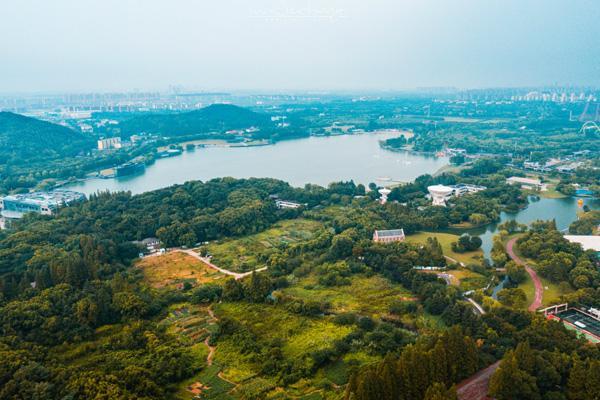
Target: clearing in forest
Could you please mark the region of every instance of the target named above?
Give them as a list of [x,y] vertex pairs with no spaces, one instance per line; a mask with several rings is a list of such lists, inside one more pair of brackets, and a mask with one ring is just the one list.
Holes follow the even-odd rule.
[[262,232],[240,238],[218,241],[204,246],[199,250],[204,254],[209,253],[212,257],[212,262],[222,268],[236,272],[246,272],[262,267],[269,256],[276,253],[287,246],[314,238],[323,225],[319,222],[300,218],[278,222],[271,228]]
[[380,316],[387,314],[392,303],[396,301],[416,301],[414,294],[409,291],[400,284],[394,283],[379,275],[368,276],[364,275],[353,275],[349,285],[333,286],[326,286],[319,284],[317,274],[311,274],[289,287],[281,290],[283,294],[306,301],[316,301],[329,303],[332,307],[331,312],[338,313],[354,312],[361,315]]
[[192,256],[179,252],[172,252],[164,255],[147,257],[139,261],[136,266],[142,270],[146,281],[151,286],[157,288],[181,285],[186,282],[190,282],[193,286],[210,282],[224,278],[224,275],[212,269]]
[[451,259],[461,262],[466,265],[471,264],[481,264],[483,259],[483,251],[479,249],[462,253],[453,252],[451,245],[453,242],[457,242],[460,236],[454,234],[438,232],[420,232],[418,233],[412,234],[406,237],[406,241],[413,243],[424,243],[429,237],[437,239],[442,248],[444,255]]

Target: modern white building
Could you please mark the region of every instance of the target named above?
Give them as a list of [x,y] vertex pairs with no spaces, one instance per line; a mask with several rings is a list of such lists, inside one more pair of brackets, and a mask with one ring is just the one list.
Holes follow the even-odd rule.
[[405,241],[405,234],[403,229],[394,229],[392,230],[378,230],[374,231],[373,236],[373,241],[383,243],[396,242]]
[[449,186],[453,189],[453,191],[452,195],[456,196],[458,197],[466,194],[475,193],[482,191],[487,189],[487,187],[483,186],[460,183],[458,184]]
[[528,178],[524,177],[518,177],[514,176],[506,179],[506,183],[513,185],[517,184],[521,186],[521,188],[526,189],[538,189],[541,191],[547,190],[547,185],[542,183],[539,179]]
[[51,192],[36,192],[24,194],[9,195],[2,198],[2,217],[10,219],[17,219],[22,218],[25,213],[32,212],[45,215],[51,215],[61,206],[85,199],[84,194],[77,192],[57,189]]
[[302,204],[294,202],[281,200],[276,200],[276,207],[280,209],[296,209],[302,207]]
[[452,187],[443,185],[433,185],[428,187],[428,190],[432,200],[432,205],[437,206],[446,206],[446,200],[453,194],[454,190]]

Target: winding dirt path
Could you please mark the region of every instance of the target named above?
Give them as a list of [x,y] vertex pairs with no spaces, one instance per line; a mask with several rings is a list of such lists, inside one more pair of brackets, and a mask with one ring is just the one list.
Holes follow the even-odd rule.
[[500,360],[493,364],[482,370],[481,370],[471,377],[458,384],[457,389],[458,400],[479,400],[490,399],[487,395],[489,387],[489,380],[500,364]]
[[448,261],[461,265],[459,266],[465,267],[466,265],[464,263],[457,260],[451,257],[444,255],[445,259],[450,260]]
[[184,253],[193,257],[199,260],[209,267],[218,271],[226,275],[231,276],[238,280],[250,275],[255,271],[258,272],[263,271],[267,269],[266,267],[259,268],[253,271],[241,273],[234,272],[217,266],[212,263],[209,258],[203,257],[194,251],[190,249],[175,249],[171,251],[176,251]]
[[[209,343],[210,338],[210,334],[204,341],[204,343],[207,347],[209,350],[206,360],[208,366],[211,366],[213,362],[214,355],[216,348],[215,346],[211,346]],[[218,321],[218,320],[214,314],[213,310],[209,307],[207,310],[209,314],[213,321]]]
[[535,290],[535,296],[533,301],[530,305],[528,309],[530,311],[534,311],[541,307],[542,303],[543,293],[543,286],[540,279],[535,271],[516,255],[513,248],[516,242],[517,238],[513,238],[507,242],[506,246],[506,250],[511,259],[516,263],[525,267],[526,271],[530,276],[534,284]]

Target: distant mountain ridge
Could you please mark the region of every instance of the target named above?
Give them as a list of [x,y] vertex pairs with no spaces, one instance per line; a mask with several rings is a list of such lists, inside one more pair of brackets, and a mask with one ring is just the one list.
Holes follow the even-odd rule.
[[0,112],[0,162],[4,163],[11,158],[16,158],[26,161],[48,158],[77,155],[80,151],[94,146],[94,139],[86,136],[81,133],[66,127],[26,116],[9,112]]
[[122,136],[128,136],[142,132],[158,134],[166,136],[177,136],[226,131],[230,130],[248,128],[252,126],[259,127],[273,127],[270,116],[241,107],[229,104],[214,104],[201,109],[183,113],[173,114],[157,114],[134,117],[119,124]]

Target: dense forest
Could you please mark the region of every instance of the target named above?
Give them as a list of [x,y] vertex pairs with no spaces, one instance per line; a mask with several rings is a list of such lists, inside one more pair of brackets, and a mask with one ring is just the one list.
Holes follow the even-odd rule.
[[0,163],[9,165],[25,161],[34,162],[43,159],[53,159],[73,156],[90,150],[95,144],[93,139],[85,136],[79,132],[65,127],[25,116],[8,112],[0,112]]
[[[29,215],[0,238],[0,355],[4,361],[0,369],[0,398],[170,398],[173,385],[208,368],[187,349],[186,340],[159,323],[172,305],[185,302],[216,305],[220,313],[232,307],[266,307],[275,312],[309,321],[328,321],[346,334],[328,346],[291,358],[284,355],[281,342],[261,338],[241,316],[222,315],[209,343],[237,351],[262,377],[284,388],[315,377],[320,369],[332,365],[348,355],[366,351],[379,362],[356,365],[345,389],[346,397],[356,399],[455,399],[453,385],[497,360],[502,361],[490,388],[498,399],[525,398],[576,399],[563,393],[587,377],[585,371],[600,360],[599,351],[559,324],[496,304],[485,316],[477,317],[463,300],[460,290],[431,274],[419,273],[414,266],[447,264],[440,243],[430,237],[424,244],[398,243],[384,245],[370,241],[373,229],[404,227],[407,233],[446,226],[453,221],[450,209],[435,207],[416,208],[398,203],[379,204],[372,199],[378,194],[352,182],[338,182],[326,188],[310,185],[299,189],[274,179],[237,180],[228,178],[175,186],[134,196],[127,193],[101,193],[80,204],[60,210],[56,217]],[[269,269],[240,280],[233,279],[175,290],[150,288],[131,265],[140,250],[137,240],[156,235],[167,246],[193,246],[199,242],[254,235],[282,222],[299,218],[315,221],[323,226],[311,239],[274,248],[260,256]],[[307,274],[315,275],[321,288],[339,289],[352,285],[354,280],[376,275],[411,292],[419,303],[392,302],[385,319],[354,312],[339,312],[327,301],[301,298],[287,291],[288,286]],[[552,257],[540,261],[549,276],[568,280],[579,289],[569,301],[597,304],[598,276],[590,266],[591,255],[561,241],[551,223],[538,223],[518,242],[524,253],[535,255],[556,252],[571,263],[562,265]],[[413,319],[417,315],[435,316],[447,329],[418,328]],[[273,195],[307,204],[302,209],[280,210],[274,206]],[[246,398],[266,398],[266,392],[260,391]],[[595,393],[591,382],[580,393]],[[528,343],[527,360],[519,343]]]
[[477,121],[467,124],[457,124],[449,122],[436,122],[435,129],[431,126],[419,126],[414,128],[415,136],[407,141],[393,139],[386,141],[386,146],[393,148],[401,148],[409,145],[413,150],[427,152],[437,152],[447,147],[466,149],[469,154],[481,153],[505,155],[510,154],[516,157],[531,157],[545,160],[559,156],[566,156],[579,151],[586,150],[597,154],[600,149],[600,134],[596,132],[579,132],[581,124],[577,122],[566,122],[562,119],[554,120],[526,120],[522,121],[508,120],[497,121],[493,124],[486,121]]
[[227,104],[214,104],[207,107],[194,111],[172,114],[153,114],[134,117],[121,122],[119,126],[122,135],[126,137],[143,132],[165,136],[179,136],[193,134],[207,134],[217,132],[222,133],[229,130],[244,129],[252,127],[261,128],[269,128],[275,126],[267,114],[257,113],[245,108]]
[[[479,159],[450,173],[422,175],[413,182],[394,187],[385,206],[378,202],[377,186],[338,181],[324,187],[311,184],[299,189],[279,180],[218,178],[205,182],[191,182],[137,195],[129,193],[96,193],[83,202],[61,209],[55,216],[27,215],[0,236],[0,399],[146,399],[183,398],[176,392],[191,378],[209,383],[200,399],[283,399],[322,394],[322,399],[457,399],[457,384],[484,368],[497,366],[490,382],[490,394],[498,399],[571,400],[597,398],[600,350],[561,325],[524,310],[527,297],[521,286],[528,277],[523,267],[510,260],[505,249],[506,238],[518,235],[517,247],[549,284],[561,288],[560,302],[600,307],[600,276],[597,255],[565,240],[552,221],[538,221],[527,227],[511,221],[502,224],[492,247],[491,264],[480,255],[481,238],[455,235],[452,243],[426,235],[497,222],[502,211],[514,212],[528,206],[527,196],[518,187],[506,185],[508,158]],[[227,131],[256,127],[260,130],[241,134],[244,138],[277,140],[309,135],[308,125],[322,129],[343,115],[361,111],[355,126],[367,129],[398,127],[403,114],[420,112],[427,101],[380,102],[385,113],[361,102],[351,109],[342,101],[323,106],[297,106],[287,120],[291,127],[278,126],[268,115],[229,105],[215,105],[188,113],[137,116],[120,120],[119,128],[124,136],[145,132],[178,138],[217,137],[229,139]],[[170,138],[108,155],[81,156],[94,142],[67,128],[8,113],[0,113],[0,134],[5,139],[1,192],[16,192],[53,185],[56,180],[84,176],[84,172],[154,153],[156,145],[167,145]],[[559,155],[582,149],[597,150],[598,138],[589,132],[584,147],[571,128],[529,120],[524,129],[500,121],[500,132],[481,125],[464,130],[435,116],[438,131],[433,135],[428,124],[404,121],[416,134],[414,139],[387,142],[388,147],[411,145],[415,150],[432,151],[444,146],[466,147],[470,151],[508,152],[551,151]],[[220,263],[239,261],[238,278],[190,279],[172,286],[153,285],[140,267],[139,254],[147,251],[139,241],[156,236],[164,247],[191,249]],[[434,207],[426,197],[428,185],[479,184],[488,189],[448,200],[449,207]],[[173,320],[190,311],[212,321],[203,336],[190,338]],[[556,189],[570,195],[575,184],[595,186],[599,176],[593,167],[562,177]],[[372,242],[373,230],[402,228],[408,237],[425,235],[422,241],[383,244]],[[584,209],[569,229],[574,234],[595,234],[600,219],[596,210]],[[427,268],[458,269],[468,277],[462,285],[441,278]],[[492,300],[490,286],[506,273],[507,285]],[[468,290],[484,309],[483,315],[474,312],[464,295]],[[277,209],[275,198],[301,203],[298,209]],[[216,349],[216,364],[209,364],[209,356],[197,350],[197,346]],[[445,256],[450,250],[467,265]],[[462,109],[485,116],[492,111]],[[267,270],[247,273],[259,265]]]

